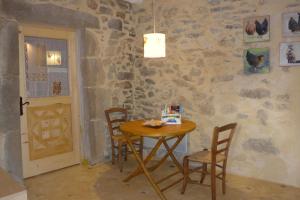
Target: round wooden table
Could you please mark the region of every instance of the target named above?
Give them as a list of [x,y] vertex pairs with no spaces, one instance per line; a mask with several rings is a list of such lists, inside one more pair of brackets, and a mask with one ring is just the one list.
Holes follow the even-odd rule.
[[121,125],[120,130],[124,133],[126,133],[132,135],[148,137],[159,137],[166,136],[164,137],[177,136],[184,135],[189,132],[195,129],[197,125],[193,122],[188,120],[184,120],[183,119],[182,124],[176,125],[177,124],[166,125],[159,127],[151,127],[145,126],[142,124],[146,121],[142,120],[136,120],[134,121],[130,121],[125,123]]
[[[124,134],[129,146],[133,153],[139,165],[124,181],[126,182],[138,175],[144,173],[150,183],[160,198],[161,199],[166,200],[166,198],[162,192],[183,180],[183,177],[176,181],[161,189],[158,184],[159,184],[174,176],[178,174],[183,174],[183,170],[181,165],[176,158],[173,153],[174,150],[182,140],[186,134],[192,131],[196,128],[196,124],[194,122],[187,120],[182,120],[182,124],[176,125],[165,125],[161,127],[148,127],[143,125],[144,120],[136,120],[123,123],[120,127],[120,129]],[[145,159],[143,161],[142,159],[132,143],[130,139],[132,135],[157,139],[157,141],[155,145]],[[168,157],[170,157],[178,170],[176,172],[166,176],[160,179],[155,181],[150,172],[154,171],[166,161]],[[156,153],[159,149],[162,144],[166,148],[166,154],[155,165],[150,167],[146,167],[147,163],[154,157]],[[172,139],[177,139],[172,145],[169,145],[167,141]]]

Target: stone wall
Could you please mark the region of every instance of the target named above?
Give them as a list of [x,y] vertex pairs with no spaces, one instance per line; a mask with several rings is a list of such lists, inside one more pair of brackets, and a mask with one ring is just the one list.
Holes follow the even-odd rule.
[[[84,134],[89,135],[89,137],[83,140],[88,144],[85,148],[90,150],[87,156],[91,164],[96,163],[103,160],[110,155],[110,141],[106,126],[106,120],[104,114],[104,110],[112,106],[124,106],[129,109],[131,115],[133,111],[133,89],[132,91],[133,70],[132,47],[135,35],[131,9],[131,4],[121,0],[103,0],[99,1],[93,0],[87,0],[85,1],[48,1],[47,3],[61,7],[67,8],[92,15],[98,18],[100,24],[100,28],[89,28],[84,31],[84,40],[81,47],[85,49],[84,55],[81,59],[81,69],[83,93],[85,103],[83,111],[85,127]],[[36,1],[32,0],[31,3],[45,3],[45,1]]]
[[[159,117],[159,107],[165,103],[179,103],[184,105],[185,111],[184,117],[194,120],[197,124],[197,129],[190,136],[189,148],[191,152],[210,146],[213,127],[231,122],[238,122],[238,129],[232,143],[229,162],[229,171],[236,174],[283,183],[300,187],[300,176],[298,172],[300,165],[299,153],[300,149],[300,126],[299,122],[300,116],[300,67],[279,67],[279,42],[291,40],[296,41],[300,38],[283,38],[281,34],[281,16],[283,12],[294,11],[299,11],[300,3],[296,0],[256,0],[252,1],[238,0],[170,0],[166,1],[156,1],[156,30],[167,34],[167,57],[160,59],[143,59],[143,34],[153,32],[152,19],[151,0],[134,6],[134,14],[136,22],[136,48],[137,58],[135,62],[135,114],[140,117]],[[267,42],[244,44],[243,39],[243,17],[260,15],[271,15],[271,40]],[[271,54],[271,73],[265,74],[245,75],[243,71],[243,50],[250,47],[269,47]]]
[[73,9],[91,14],[99,19],[100,24],[100,28],[90,28],[85,31],[85,56],[81,58],[81,62],[83,94],[85,99],[86,104],[83,110],[85,117],[84,122],[88,128],[84,132],[92,135],[88,139],[90,151],[89,159],[91,164],[101,161],[110,156],[110,143],[109,134],[106,125],[106,120],[104,114],[104,110],[113,106],[123,106],[129,109],[129,114],[133,115],[133,87],[132,82],[134,77],[133,70],[133,50],[135,35],[132,13],[132,9],[131,4],[122,0],[103,0],[99,1],[93,0],[85,1],[67,1],[63,2],[51,1],[52,4]]
[[68,0],[64,1],[26,0],[0,0],[0,8],[4,7],[0,12],[0,83],[1,94],[0,99],[0,165],[19,177],[22,177],[19,120],[19,80],[18,51],[18,37],[17,28],[20,23],[29,23],[72,28],[77,32],[79,48],[78,52],[80,96],[82,122],[81,127],[82,133],[82,151],[83,157],[93,164],[103,160],[110,155],[110,142],[106,126],[106,121],[104,115],[104,109],[113,106],[125,106],[132,115],[133,111],[133,64],[132,47],[135,35],[130,3],[120,0],[104,0],[98,1],[94,0],[78,1]]
[[22,177],[21,149],[20,143],[21,137],[20,133],[19,112],[19,60],[14,58],[18,57],[18,24],[13,20],[0,14],[0,166],[16,176],[14,177]]
[[[300,149],[299,143],[300,95],[300,69],[296,67],[284,68],[279,67],[278,56],[279,42],[300,39],[296,38],[286,39],[281,36],[281,16],[283,12],[300,10],[300,3],[296,0],[257,0],[253,1],[239,0],[179,0],[157,1],[157,30],[167,34],[167,57],[163,59],[144,59],[142,34],[152,32],[151,0],[147,0],[133,7],[133,13],[131,4],[121,0],[87,0],[82,1],[66,0],[62,1],[52,0],[3,0],[4,4],[0,4],[13,18],[8,17],[0,10],[0,88],[1,92],[0,103],[1,114],[0,119],[0,164],[20,176],[19,128],[8,124],[17,124],[10,116],[17,120],[18,86],[18,64],[12,56],[18,56],[17,43],[8,43],[17,40],[7,39],[12,36],[17,37],[16,27],[21,20],[29,22],[75,28],[79,32],[80,48],[81,97],[83,122],[82,139],[84,155],[92,164],[102,160],[109,155],[109,143],[103,109],[113,106],[125,106],[137,117],[158,117],[160,106],[165,103],[182,103],[185,108],[185,116],[197,122],[197,130],[190,134],[190,152],[210,146],[212,127],[234,121],[238,122],[239,126],[232,145],[229,162],[229,172],[291,185],[300,186],[300,179],[298,171],[300,164],[298,153]],[[271,40],[267,42],[244,44],[242,32],[243,18],[251,15],[271,15]],[[242,57],[243,50],[249,47],[269,47],[271,51],[271,70],[270,74],[244,75]],[[5,107],[9,100],[12,110]],[[7,90],[16,92],[7,94]],[[62,20],[55,20],[57,16]]]
[[132,82],[134,77],[133,70],[133,61],[132,48],[135,36],[134,27],[131,10],[131,4],[124,1],[112,0],[95,1],[93,0],[88,0],[87,5],[92,11],[99,19],[101,26],[98,30],[89,30],[86,32],[87,42],[92,45],[87,49],[87,57],[83,61],[85,66],[83,69],[83,80],[89,104],[89,111],[90,115],[89,120],[91,131],[95,133],[96,150],[95,153],[102,155],[96,159],[92,159],[96,162],[102,160],[106,157],[110,156],[110,141],[106,126],[106,120],[104,114],[104,110],[112,106],[119,106],[128,108],[131,115],[133,112],[133,87]]

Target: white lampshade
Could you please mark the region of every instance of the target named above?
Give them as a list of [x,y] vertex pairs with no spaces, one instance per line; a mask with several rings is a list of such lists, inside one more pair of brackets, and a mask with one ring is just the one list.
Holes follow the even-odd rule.
[[152,33],[148,34],[144,34],[144,57],[149,58],[155,58],[166,57],[166,47],[165,38],[165,34],[159,33]]

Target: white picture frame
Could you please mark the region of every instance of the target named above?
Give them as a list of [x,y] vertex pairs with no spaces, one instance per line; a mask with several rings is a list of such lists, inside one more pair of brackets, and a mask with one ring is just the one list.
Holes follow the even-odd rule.
[[300,22],[298,25],[298,23],[300,20],[300,11],[298,12],[293,12],[283,13],[282,16],[282,33],[284,37],[287,37],[300,36]]
[[300,41],[296,42],[284,42],[280,43],[280,48],[279,46],[280,52],[279,57],[280,59],[279,64],[280,62],[280,66],[300,66]]
[[269,41],[270,39],[270,16],[268,15],[264,15],[266,16],[254,16],[245,18],[243,24],[243,34],[244,42],[247,43],[258,42]]

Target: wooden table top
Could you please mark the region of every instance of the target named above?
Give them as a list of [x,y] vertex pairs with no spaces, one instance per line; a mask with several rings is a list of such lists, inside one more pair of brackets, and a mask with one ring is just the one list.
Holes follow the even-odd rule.
[[196,124],[194,122],[187,120],[182,120],[182,124],[177,125],[171,124],[173,125],[165,125],[160,127],[156,127],[156,128],[144,126],[143,123],[146,121],[142,120],[134,120],[136,121],[131,121],[123,123],[120,127],[120,130],[125,133],[132,135],[148,137],[152,137],[167,136],[165,137],[173,136],[177,136],[185,134],[192,131],[196,128]]

